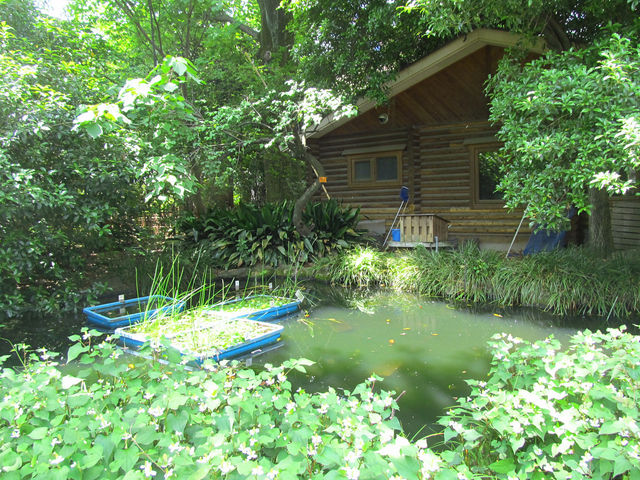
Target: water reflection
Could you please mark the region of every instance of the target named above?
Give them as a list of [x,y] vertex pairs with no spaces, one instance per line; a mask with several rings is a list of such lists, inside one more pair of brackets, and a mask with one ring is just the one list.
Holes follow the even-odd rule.
[[310,376],[296,375],[295,384],[310,391],[323,391],[329,386],[350,390],[374,373],[384,377],[382,388],[404,393],[400,400],[400,418],[408,434],[416,433],[424,425],[434,429],[434,422],[457,397],[469,393],[464,379],[484,377],[488,371],[490,358],[487,342],[495,333],[504,332],[533,341],[553,335],[564,344],[577,328],[586,328],[585,319],[563,319],[532,309],[493,309],[468,307],[464,305],[453,306],[412,295],[383,291],[373,292],[351,291],[340,289],[324,290],[311,293],[317,303],[307,316],[284,320],[283,347],[261,358],[260,362],[278,363],[292,357],[305,357],[317,363],[309,369]]

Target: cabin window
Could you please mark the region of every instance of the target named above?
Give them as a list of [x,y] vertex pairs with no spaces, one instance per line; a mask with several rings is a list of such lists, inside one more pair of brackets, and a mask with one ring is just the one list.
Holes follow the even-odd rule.
[[360,186],[391,185],[395,185],[400,183],[402,174],[401,165],[401,152],[383,152],[377,153],[351,156],[348,161],[349,169],[349,184],[356,187]]
[[502,193],[495,190],[500,181],[501,177],[499,170],[500,160],[497,152],[500,147],[499,143],[485,143],[487,144],[473,145],[470,146],[472,167],[472,204],[479,205],[502,203]]

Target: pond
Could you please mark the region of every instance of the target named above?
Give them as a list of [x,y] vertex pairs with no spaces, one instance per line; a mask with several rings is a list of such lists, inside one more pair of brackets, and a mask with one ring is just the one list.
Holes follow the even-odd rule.
[[[425,427],[427,432],[436,429],[435,421],[456,398],[469,393],[465,379],[482,379],[488,371],[490,358],[487,342],[495,333],[504,332],[532,341],[553,335],[564,344],[578,328],[598,328],[602,323],[595,319],[557,317],[534,309],[498,309],[453,305],[413,295],[386,291],[367,292],[315,285],[308,292],[314,305],[299,315],[282,320],[284,329],[279,347],[249,360],[256,367],[265,363],[278,364],[289,358],[308,358],[316,363],[308,369],[308,375],[292,375],[294,388],[300,387],[310,391],[322,391],[330,387],[350,390],[374,373],[385,378],[379,387],[401,393],[399,417],[407,434],[411,436]],[[32,318],[5,324],[0,332],[0,337],[15,343],[24,342],[36,348],[43,346],[54,351],[65,352],[69,345],[68,336],[78,332],[85,324],[84,316],[79,315],[60,318],[39,319]],[[0,346],[0,355],[10,353],[10,344],[5,340]]]
[[563,318],[532,309],[510,310],[454,306],[413,295],[384,291],[364,293],[333,289],[319,295],[320,301],[308,314],[283,320],[282,346],[255,359],[253,364],[278,363],[292,357],[302,357],[315,361],[306,376],[296,375],[293,385],[311,391],[324,391],[330,386],[350,390],[374,373],[384,378],[380,388],[401,393],[399,417],[407,434],[411,436],[424,427],[429,431],[437,429],[434,421],[445,412],[446,407],[453,405],[456,397],[468,394],[466,379],[483,379],[489,369],[490,356],[487,342],[495,333],[504,332],[533,341],[553,335],[564,344],[578,328],[599,328],[596,319]]

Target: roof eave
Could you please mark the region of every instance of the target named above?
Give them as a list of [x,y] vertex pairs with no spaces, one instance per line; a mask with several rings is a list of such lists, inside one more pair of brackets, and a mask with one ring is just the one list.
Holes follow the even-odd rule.
[[[524,40],[524,36],[508,32],[489,29],[478,29],[458,38],[399,72],[397,78],[388,84],[389,98],[393,97],[437,73],[463,58],[488,45],[507,48],[514,47]],[[311,139],[318,139],[350,121],[354,117],[342,117],[336,120],[332,114],[324,118],[313,133],[307,136]],[[376,101],[364,98],[356,103],[359,116],[376,107]],[[527,47],[532,53],[540,53],[544,52],[544,43],[543,39],[538,39],[534,44]]]

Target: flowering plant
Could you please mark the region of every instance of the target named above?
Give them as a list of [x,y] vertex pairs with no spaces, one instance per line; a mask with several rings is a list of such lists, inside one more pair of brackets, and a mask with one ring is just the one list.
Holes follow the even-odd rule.
[[469,470],[463,465],[450,466],[428,448],[425,441],[412,443],[402,436],[399,423],[394,413],[397,405],[392,392],[374,390],[381,378],[373,376],[350,392],[331,389],[322,393],[308,393],[301,389],[293,391],[286,375],[290,370],[305,371],[308,360],[290,360],[279,366],[266,365],[262,371],[240,369],[238,364],[216,364],[205,362],[202,369],[193,370],[177,363],[132,360],[109,341],[97,342],[93,333],[85,333],[69,350],[66,364],[57,363],[58,355],[43,351],[23,353],[24,369],[4,368],[0,374],[0,469],[3,479],[45,478],[50,479],[159,478],[342,479],[403,478],[407,479],[456,478]]
[[495,335],[492,342],[493,361],[487,382],[470,381],[471,393],[439,421],[445,426],[444,439],[459,441],[457,451],[480,475],[509,479],[579,479],[586,478],[609,479],[640,479],[640,410],[637,403],[640,390],[640,338],[626,333],[623,328],[609,329],[606,333],[585,331],[574,336],[568,349],[561,351],[559,341],[551,338],[531,344],[504,334]]

